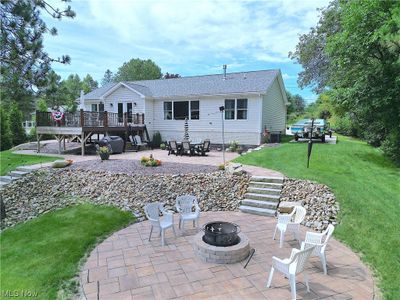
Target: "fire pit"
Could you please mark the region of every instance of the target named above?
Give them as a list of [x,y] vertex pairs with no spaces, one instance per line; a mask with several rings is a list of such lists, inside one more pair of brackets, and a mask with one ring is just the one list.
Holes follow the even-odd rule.
[[240,228],[237,224],[220,221],[214,221],[204,225],[203,228],[204,234],[201,230],[194,238],[194,249],[197,254],[203,261],[207,262],[223,264],[240,262],[249,256],[250,250],[250,244],[247,236],[240,232]]
[[210,245],[221,247],[226,247],[235,245],[239,243],[240,239],[238,235],[240,232],[240,228],[237,224],[226,222],[218,221],[216,222],[212,222],[208,223],[203,226],[204,233],[205,233],[202,239],[206,243]]

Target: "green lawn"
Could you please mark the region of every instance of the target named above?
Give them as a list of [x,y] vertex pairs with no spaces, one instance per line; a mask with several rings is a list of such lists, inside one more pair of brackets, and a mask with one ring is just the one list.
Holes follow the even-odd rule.
[[63,158],[52,156],[45,156],[29,155],[13,154],[10,150],[0,152],[0,177],[8,173],[8,172],[16,169],[16,167],[24,165],[29,165],[41,163],[50,162],[59,159]]
[[63,284],[72,278],[77,274],[79,262],[90,249],[101,239],[113,232],[128,225],[134,219],[131,213],[123,212],[116,208],[105,206],[97,206],[86,204],[81,204],[43,215],[38,218],[4,231],[0,237],[1,241],[0,245],[1,271],[1,294],[8,290],[15,291],[23,291],[37,293],[36,299],[56,299],[57,293]]
[[268,148],[247,154],[236,159],[240,163],[259,166],[280,171],[288,177],[313,180],[327,185],[332,188],[340,204],[341,210],[340,218],[341,224],[336,228],[335,236],[347,244],[357,252],[362,252],[362,258],[375,269],[380,279],[379,286],[387,299],[400,299],[400,177],[400,169],[383,157],[380,151],[358,140],[344,137],[340,137],[338,145],[314,144],[309,170],[306,168],[307,154],[307,143],[286,143],[276,148]]

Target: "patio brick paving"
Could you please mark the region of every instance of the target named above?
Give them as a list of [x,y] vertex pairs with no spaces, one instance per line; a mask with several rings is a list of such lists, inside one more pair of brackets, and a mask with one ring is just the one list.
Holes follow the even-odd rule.
[[[291,235],[287,235],[284,247],[280,250],[278,240],[273,241],[272,237],[276,222],[275,218],[247,214],[239,212],[205,212],[201,214],[200,225],[212,220],[223,220],[239,224],[243,232],[249,237],[251,245],[256,251],[247,268],[243,268],[245,262],[225,265],[204,263],[195,255],[191,243],[196,231],[188,226],[183,233],[178,230],[177,222],[179,218],[175,215],[177,238],[173,234],[171,229],[166,231],[166,246],[161,247],[159,237],[155,233],[150,243],[148,240],[150,225],[147,221],[134,224],[113,234],[92,251],[80,274],[82,288],[87,299],[214,299],[290,299],[290,289],[288,280],[279,273],[275,273],[271,289],[266,286],[273,255],[283,258],[289,257],[292,247],[299,247]],[[332,238],[327,250],[328,276],[323,275],[321,264],[318,257],[311,258],[308,268],[311,290],[309,294],[302,282],[303,275],[297,276],[297,299],[373,299],[376,289],[371,273],[361,262],[358,256],[345,246]],[[307,229],[302,227],[302,239]]]

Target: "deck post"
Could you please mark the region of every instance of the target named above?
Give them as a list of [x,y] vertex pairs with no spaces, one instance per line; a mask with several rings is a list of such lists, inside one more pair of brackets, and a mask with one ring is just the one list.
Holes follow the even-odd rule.
[[81,137],[81,155],[84,156],[85,150],[85,134],[82,130]]
[[65,152],[66,148],[66,142],[65,141],[66,137],[64,135],[63,137],[63,149]]
[[126,111],[123,115],[124,127],[127,127],[127,120],[128,122],[127,117],[127,113]]
[[84,112],[82,108],[80,111],[80,127],[84,127]]
[[105,128],[108,128],[108,112],[106,111],[103,112],[104,115],[103,120],[104,120],[103,125]]
[[145,124],[145,115],[146,114],[142,113],[142,124]]

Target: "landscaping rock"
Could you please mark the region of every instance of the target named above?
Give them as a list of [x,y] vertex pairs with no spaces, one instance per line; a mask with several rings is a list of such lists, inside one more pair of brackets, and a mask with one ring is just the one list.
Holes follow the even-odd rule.
[[202,211],[217,210],[233,211],[237,209],[247,189],[249,178],[247,174],[233,175],[220,171],[210,173],[184,174],[173,175],[169,174],[139,175],[132,175],[117,173],[76,169],[47,169],[32,173],[17,181],[11,183],[2,190],[2,198],[5,204],[7,217],[3,220],[4,227],[9,227],[36,217],[44,213],[65,207],[79,202],[86,201],[97,204],[107,204],[116,206],[123,210],[130,211],[141,220],[144,216],[143,208],[146,203],[158,201],[163,202],[169,207],[174,208],[176,196],[184,194],[191,194],[197,197]]
[[282,189],[280,201],[297,202],[307,209],[307,214],[305,219],[302,224],[308,227],[310,227],[318,231],[322,231],[331,223],[336,226],[337,222],[337,215],[339,211],[339,205],[336,201],[335,195],[333,193],[326,185],[316,183],[311,181],[290,179],[286,178]]

